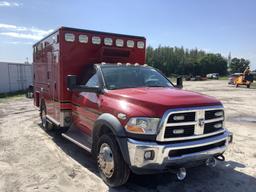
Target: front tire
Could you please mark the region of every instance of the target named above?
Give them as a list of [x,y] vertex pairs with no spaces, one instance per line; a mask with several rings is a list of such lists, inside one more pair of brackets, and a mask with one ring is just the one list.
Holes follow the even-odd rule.
[[101,177],[106,184],[111,187],[116,187],[125,184],[129,178],[130,174],[130,170],[128,166],[125,162],[122,155],[118,145],[114,136],[112,135],[105,134],[100,137],[98,141],[96,157],[97,157],[97,163],[99,172]]

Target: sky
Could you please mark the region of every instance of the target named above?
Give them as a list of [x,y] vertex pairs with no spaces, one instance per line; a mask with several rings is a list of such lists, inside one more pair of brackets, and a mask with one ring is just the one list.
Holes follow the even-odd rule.
[[131,0],[127,1],[115,0],[75,0],[71,1],[61,0],[0,0],[0,61],[17,62],[25,62],[27,57],[29,62],[32,62],[32,45],[52,31],[62,26],[126,34],[134,35],[145,36],[147,40],[147,44],[154,47],[163,46],[174,46],[187,48],[191,49],[196,48],[215,53],[220,53],[227,58],[230,51],[232,57],[242,57],[251,61],[251,68],[256,69],[256,0],[216,0],[212,1],[208,0]]

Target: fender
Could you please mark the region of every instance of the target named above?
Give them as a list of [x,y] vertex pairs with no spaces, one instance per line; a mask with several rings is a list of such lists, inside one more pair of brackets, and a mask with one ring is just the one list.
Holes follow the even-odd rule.
[[96,134],[97,134],[99,130],[98,129],[102,127],[104,125],[111,129],[111,130],[115,136],[120,137],[126,137],[126,134],[124,128],[121,124],[119,120],[116,117],[109,113],[104,113],[99,116],[94,125],[93,132],[93,138],[95,133]]
[[127,141],[127,136],[125,131],[124,128],[116,117],[109,113],[105,113],[101,115],[100,115],[96,121],[93,128],[92,138],[93,140],[92,149],[92,153],[95,154],[95,151],[100,132],[102,127],[105,126],[109,128],[115,137],[118,144],[123,157],[123,158],[128,165],[130,165],[130,161],[128,148]]

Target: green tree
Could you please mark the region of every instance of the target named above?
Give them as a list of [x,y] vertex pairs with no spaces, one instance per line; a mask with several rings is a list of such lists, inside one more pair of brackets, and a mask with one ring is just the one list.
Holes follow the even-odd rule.
[[203,57],[200,61],[200,67],[201,71],[198,72],[198,74],[203,75],[205,75],[209,73],[219,73],[221,75],[226,75],[227,73],[227,60],[223,58],[220,54],[207,54],[207,55]]
[[249,68],[250,62],[250,61],[243,58],[233,58],[231,61],[230,68],[232,73],[242,73],[248,66]]
[[168,76],[172,76],[172,74],[187,75],[205,75],[209,73],[219,73],[224,76],[227,72],[227,61],[222,55],[218,54],[207,53],[203,51],[196,48],[191,50],[177,47],[172,47],[164,46],[166,47],[159,46],[157,49],[150,46],[147,49],[147,56],[146,58],[147,64],[159,69]]

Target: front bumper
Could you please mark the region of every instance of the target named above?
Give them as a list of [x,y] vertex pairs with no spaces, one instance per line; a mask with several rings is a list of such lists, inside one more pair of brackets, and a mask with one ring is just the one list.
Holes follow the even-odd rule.
[[[128,141],[128,148],[131,168],[138,169],[162,170],[172,166],[181,166],[195,162],[205,160],[220,154],[224,153],[233,137],[231,132],[226,131],[220,135],[198,140],[181,142],[169,144],[160,143],[152,142],[146,142],[134,140],[129,138]],[[170,155],[172,153],[180,150],[184,150],[182,155],[179,154],[174,156]],[[149,158],[145,158],[145,154],[146,152],[154,154],[152,156],[148,155]],[[216,147],[213,146],[218,143],[224,143]],[[195,152],[192,151],[196,148]]]

